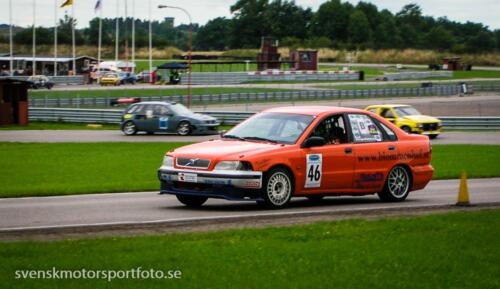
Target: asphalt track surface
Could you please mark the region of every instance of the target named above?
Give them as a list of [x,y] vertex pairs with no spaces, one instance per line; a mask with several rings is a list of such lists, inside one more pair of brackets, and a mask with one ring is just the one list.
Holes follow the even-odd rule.
[[[93,131],[89,130],[29,130],[19,131],[0,131],[0,142],[38,142],[49,143],[72,142],[200,142],[212,139],[218,139],[219,135],[199,136],[183,136],[160,134],[152,135],[140,134],[133,136],[126,136],[121,132],[117,130],[97,130]],[[432,144],[495,144],[500,145],[500,131],[474,132],[465,132],[446,132],[442,134],[437,138],[431,141]]]
[[[237,224],[247,219],[258,220],[263,219],[272,220],[282,218],[304,217],[318,215],[340,215],[347,212],[363,214],[370,211],[397,210],[404,212],[416,211],[423,208],[448,207],[456,203],[459,180],[444,180],[442,181],[432,181],[424,190],[412,192],[404,203],[383,203],[374,195],[354,197],[329,197],[318,203],[313,203],[304,198],[294,198],[286,209],[272,210],[263,209],[253,202],[234,202],[210,199],[202,208],[189,208],[182,205],[172,195],[160,195],[156,192],[121,193],[47,197],[10,198],[0,199],[0,239],[10,233],[31,231],[47,232],[59,229],[86,230],[120,226],[130,231],[134,226],[149,225],[154,228],[171,224],[186,226],[192,223],[210,224],[222,221]],[[470,201],[475,205],[500,204],[500,177],[489,179],[469,179]]]

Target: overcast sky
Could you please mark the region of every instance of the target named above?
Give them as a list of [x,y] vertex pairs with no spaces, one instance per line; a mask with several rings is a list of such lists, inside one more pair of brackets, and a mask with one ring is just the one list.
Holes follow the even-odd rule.
[[[413,2],[421,6],[424,14],[437,17],[446,16],[451,20],[462,22],[470,21],[483,23],[493,29],[500,29],[500,0],[421,0],[417,1],[407,0],[364,0],[374,4],[380,9],[388,9],[394,13],[399,11],[404,5]],[[231,17],[229,7],[237,0],[184,0],[180,1],[168,0],[151,0],[153,8],[160,4],[175,5],[181,6],[190,12],[193,18],[193,22],[204,24],[209,20],[220,16]],[[120,15],[125,16],[125,2],[128,1],[129,17],[132,12],[132,3],[135,2],[135,17],[144,19],[148,19],[148,0],[103,0],[103,17],[116,17],[117,3],[120,2]],[[22,26],[33,25],[33,0],[12,0],[13,6],[13,21],[15,25]],[[36,24],[44,26],[53,26],[54,20],[54,6],[56,1],[60,6],[65,0],[35,0],[37,4]],[[80,27],[87,26],[89,20],[96,16],[94,6],[97,0],[75,0],[75,15]],[[152,18],[158,20],[168,16],[176,18],[176,25],[188,22],[187,16],[176,10],[160,10],[152,8]],[[8,0],[0,0],[1,5],[0,14],[0,23],[9,23],[9,17]],[[309,7],[315,10],[326,1],[312,0],[295,0],[298,5]],[[58,8],[57,11],[60,18],[66,13],[71,13],[71,9]],[[348,2],[355,4],[360,1],[350,0]]]

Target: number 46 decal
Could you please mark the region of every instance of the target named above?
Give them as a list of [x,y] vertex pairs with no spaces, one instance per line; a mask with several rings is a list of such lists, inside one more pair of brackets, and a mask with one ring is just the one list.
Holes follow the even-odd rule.
[[320,154],[309,154],[305,157],[307,158],[306,171],[306,177],[305,188],[317,188],[321,186],[322,168],[322,155]]

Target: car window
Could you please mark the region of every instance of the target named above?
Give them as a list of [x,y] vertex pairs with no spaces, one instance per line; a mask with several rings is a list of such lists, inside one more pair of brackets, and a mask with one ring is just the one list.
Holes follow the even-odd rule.
[[389,141],[393,141],[397,140],[397,137],[393,130],[392,130],[386,126],[386,125],[379,121],[375,119],[372,120],[381,128],[384,135],[384,140]]
[[141,107],[142,109],[142,106],[140,105],[133,105],[135,106],[131,106],[126,112],[128,114],[136,113]]
[[385,118],[395,118],[395,117],[391,109],[387,108],[385,108],[381,111],[380,115]]
[[333,144],[344,143],[348,142],[343,116],[340,114],[330,116],[325,119],[319,124],[315,128],[310,136],[319,136],[324,138],[327,144]]
[[164,116],[170,114],[171,114],[171,112],[169,108],[165,105],[155,105],[153,108],[153,114],[157,116]]
[[349,122],[354,140],[354,142],[382,142],[382,134],[378,127],[368,115],[362,114],[349,114],[348,116]]
[[403,106],[405,107],[396,107],[395,109],[397,113],[401,116],[417,115],[421,115],[421,113],[419,111],[412,107],[408,106]]
[[229,131],[226,135],[242,138],[262,138],[281,143],[294,144],[300,136],[308,127],[314,118],[313,116],[288,113],[259,113]]

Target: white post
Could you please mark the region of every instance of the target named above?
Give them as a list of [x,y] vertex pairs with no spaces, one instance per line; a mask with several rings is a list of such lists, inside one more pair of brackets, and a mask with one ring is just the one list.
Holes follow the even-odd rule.
[[153,83],[153,78],[152,80],[153,75],[152,66],[153,68],[152,59],[152,17],[152,13],[151,0],[147,1],[149,2],[149,67],[150,79],[150,83]]
[[9,34],[10,58],[10,66],[9,68],[10,72],[10,76],[13,76],[14,72],[13,65],[13,29],[12,10],[12,0],[9,0],[9,24],[10,22],[9,29]]
[[54,0],[54,45],[54,76],[57,76],[57,65],[58,49],[57,44],[58,46],[58,34],[57,36],[58,30],[58,1],[56,0]]
[[[132,64],[135,65],[135,0],[132,0]],[[135,74],[135,67],[132,68],[132,69]]]
[[116,3],[116,19],[115,38],[115,61],[117,64],[119,57],[119,0],[117,0]]
[[36,75],[36,32],[36,2],[37,1],[33,0],[33,30],[32,49],[32,74],[33,76]]
[[72,8],[72,47],[73,65],[73,71],[72,75],[76,75],[76,51],[75,34],[75,23],[76,23],[74,14],[75,8],[75,3],[73,3]]

